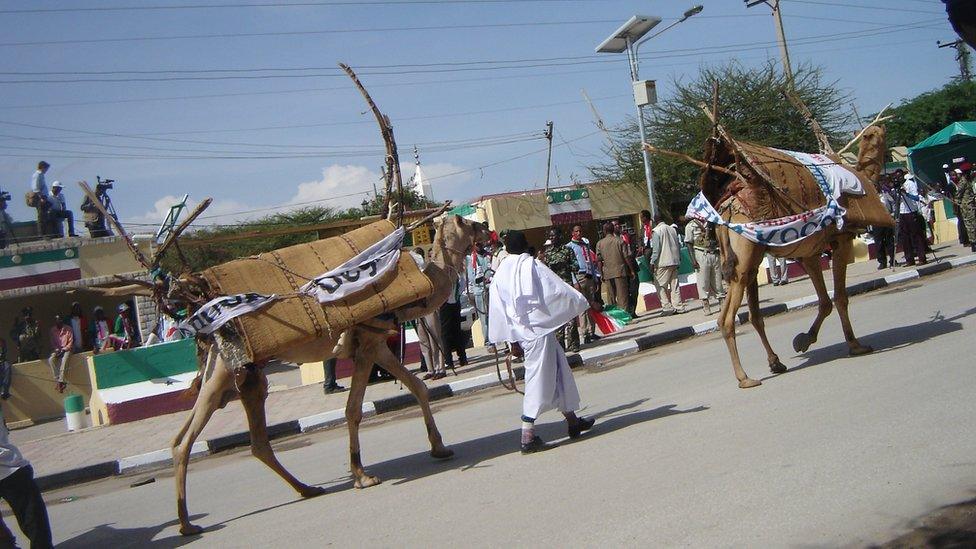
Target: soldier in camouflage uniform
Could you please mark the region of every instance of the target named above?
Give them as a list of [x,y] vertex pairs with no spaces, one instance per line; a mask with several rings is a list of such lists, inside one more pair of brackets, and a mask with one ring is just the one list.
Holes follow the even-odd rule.
[[[562,244],[560,230],[553,227],[548,234],[548,239],[545,244],[543,260],[546,265],[565,282],[572,286],[574,282],[574,273],[576,269],[576,258],[572,251]],[[568,351],[579,351],[579,333],[574,322],[570,322],[560,328],[556,338]]]
[[955,198],[960,210],[959,214],[963,220],[966,230],[971,242],[971,250],[976,251],[976,231],[976,191],[973,186],[974,183],[971,168],[964,171],[958,168],[953,172],[956,176],[954,182],[957,187],[957,193]]

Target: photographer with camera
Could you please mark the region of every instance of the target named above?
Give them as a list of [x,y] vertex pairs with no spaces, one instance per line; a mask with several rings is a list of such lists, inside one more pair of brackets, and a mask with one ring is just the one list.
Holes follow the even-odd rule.
[[[101,210],[87,195],[80,208],[84,214],[84,223],[92,238],[98,238],[112,235],[105,225],[106,219]],[[114,180],[108,179],[103,180],[97,176],[97,183],[95,191],[96,197],[106,211],[111,213],[113,209],[111,205],[111,200],[106,191],[113,188]]]
[[10,193],[6,191],[0,190],[0,249],[6,248],[8,244],[8,239],[12,240],[14,238],[13,231],[13,218],[6,212],[8,203],[11,199]]
[[41,237],[48,238],[53,238],[50,222],[49,214],[51,207],[48,188],[44,177],[50,166],[46,161],[40,161],[32,177],[31,189],[25,197],[27,206],[35,208],[37,213],[37,221],[38,233]]

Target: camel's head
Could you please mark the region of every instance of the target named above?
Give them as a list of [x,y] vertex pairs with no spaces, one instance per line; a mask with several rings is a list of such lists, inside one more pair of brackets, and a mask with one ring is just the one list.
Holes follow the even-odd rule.
[[883,125],[873,125],[866,129],[860,141],[858,157],[857,170],[863,174],[872,182],[876,182],[882,171],[884,166],[886,151],[886,131]]
[[449,215],[442,221],[437,230],[437,239],[442,247],[457,251],[466,251],[476,243],[489,241],[490,233],[485,224],[469,220],[457,215]]

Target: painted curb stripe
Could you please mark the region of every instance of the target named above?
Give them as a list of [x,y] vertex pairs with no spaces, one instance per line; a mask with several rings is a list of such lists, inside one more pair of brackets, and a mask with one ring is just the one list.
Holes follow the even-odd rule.
[[[120,459],[118,462],[119,474],[125,474],[130,472],[164,466],[173,464],[172,449],[162,449],[156,451]],[[191,460],[202,456],[209,455],[209,449],[206,441],[198,441],[191,447],[190,456]]]
[[911,270],[886,276],[882,279],[889,284],[912,279],[919,278],[920,274],[917,270]]
[[635,353],[640,351],[636,340],[629,340],[614,343],[598,348],[582,350],[579,354],[582,358],[583,364],[591,364],[616,357]]

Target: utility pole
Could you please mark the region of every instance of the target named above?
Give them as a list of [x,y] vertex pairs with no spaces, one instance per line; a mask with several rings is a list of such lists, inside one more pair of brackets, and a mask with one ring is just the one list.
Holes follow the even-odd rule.
[[956,59],[959,63],[960,79],[965,82],[972,81],[972,74],[969,47],[961,40],[957,40],[949,43],[936,42],[939,49],[950,47],[956,49],[957,53]]
[[794,83],[794,78],[789,55],[787,43],[783,26],[782,17],[780,6],[780,0],[744,0],[748,9],[759,4],[766,4],[772,9],[772,13],[775,21],[782,62],[788,87],[791,91],[795,88]]
[[547,164],[545,184],[545,190],[548,194],[549,188],[551,161],[552,144],[553,126],[554,125],[552,121],[547,121],[546,126],[545,137],[548,141],[548,149]]

